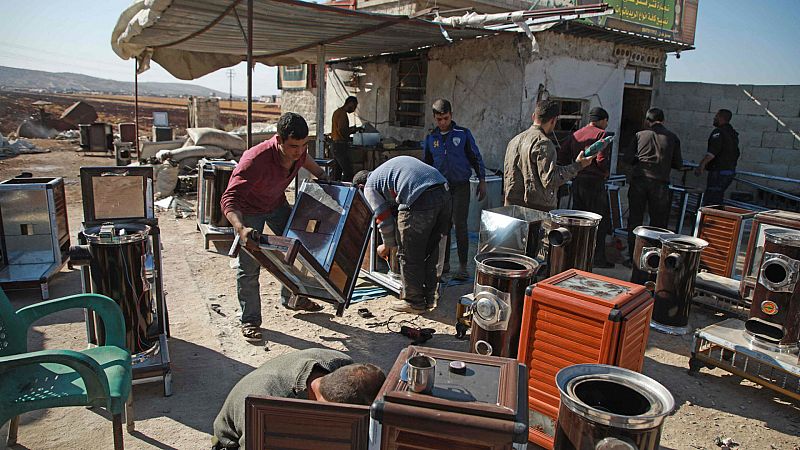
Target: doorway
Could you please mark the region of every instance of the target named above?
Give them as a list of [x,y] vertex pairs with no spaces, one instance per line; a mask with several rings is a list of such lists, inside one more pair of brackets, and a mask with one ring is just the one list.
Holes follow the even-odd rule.
[[643,129],[646,114],[651,105],[652,90],[648,89],[631,87],[625,87],[623,94],[622,116],[621,117],[619,147],[621,156],[618,160],[618,173],[627,173],[628,168],[624,162],[625,151],[636,150],[631,148],[634,144],[635,134]]

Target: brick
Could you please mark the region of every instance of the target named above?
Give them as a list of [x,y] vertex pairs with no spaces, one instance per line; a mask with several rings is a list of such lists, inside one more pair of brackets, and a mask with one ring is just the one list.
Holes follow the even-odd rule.
[[781,118],[781,122],[785,125],[778,124],[777,131],[783,133],[787,133],[794,132],[800,136],[800,118]]
[[768,100],[780,100],[784,98],[784,85],[757,85],[753,87],[752,95],[757,99],[761,101]]
[[781,101],[773,100],[768,102],[767,108],[774,114],[783,120],[784,119],[795,118],[800,117],[800,100],[792,101]]
[[791,148],[775,148],[771,150],[771,162],[774,164],[784,164],[792,166],[800,165],[800,150],[795,149]]
[[710,133],[710,129],[713,125],[713,118],[716,113],[704,112],[691,112],[691,124],[695,127],[708,127]]
[[740,144],[740,152],[741,152],[739,161],[748,161],[751,163],[768,163],[772,162],[772,153],[770,149],[766,149],[761,147],[745,147]]
[[709,111],[715,113],[720,109],[727,109],[731,111],[735,114],[738,108],[738,100],[733,98],[723,97],[712,97],[710,102]]
[[754,163],[740,158],[737,168],[738,169],[743,171],[754,172],[767,175],[785,177],[788,172],[788,166],[784,164],[760,163]]
[[752,93],[753,89],[753,85],[723,85],[723,96],[726,98],[730,98],[740,100],[748,98],[744,91]]
[[684,103],[683,108],[684,110],[702,112],[709,112],[710,96],[708,96],[697,94],[699,95],[690,95],[684,97]]
[[694,88],[693,94],[700,96],[707,97],[722,97],[725,95],[724,86],[726,85],[707,83],[698,83]]
[[763,132],[759,131],[755,131],[750,129],[739,129],[739,140],[740,148],[745,147],[761,147],[761,143],[763,138]]
[[740,116],[745,115],[762,116],[767,114],[763,107],[768,103],[766,101],[762,102],[762,105],[756,104],[753,100],[749,99],[739,100],[737,109],[736,114]]
[[737,116],[733,122],[732,120],[732,124],[740,133],[747,132],[775,132],[778,128],[778,124],[776,120],[768,116]]
[[[795,179],[800,180],[800,164],[796,165],[794,165],[789,167],[787,174],[787,177]],[[796,189],[796,186],[793,186],[794,189]]]
[[788,85],[784,87],[784,100],[793,100],[797,101],[800,100],[800,85]]
[[787,148],[793,145],[794,136],[788,133],[768,132],[764,132],[762,140],[762,147],[769,148]]

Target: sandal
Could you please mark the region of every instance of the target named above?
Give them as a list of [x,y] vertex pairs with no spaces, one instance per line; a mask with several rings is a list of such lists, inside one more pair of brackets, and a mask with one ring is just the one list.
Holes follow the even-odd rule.
[[259,327],[251,324],[243,324],[242,329],[242,334],[245,340],[252,341],[261,341],[263,337]]
[[294,307],[291,307],[287,304],[283,303],[282,306],[287,309],[294,311],[315,312],[323,311],[324,307],[317,303],[307,299],[307,300]]

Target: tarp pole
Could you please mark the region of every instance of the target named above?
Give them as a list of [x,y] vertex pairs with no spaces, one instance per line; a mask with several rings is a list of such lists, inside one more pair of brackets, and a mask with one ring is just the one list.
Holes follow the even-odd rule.
[[317,52],[316,81],[317,79],[317,103],[316,126],[317,130],[316,149],[316,158],[324,158],[324,148],[325,138],[324,134],[325,112],[325,88],[326,84],[325,75],[325,45],[319,45]]
[[139,138],[138,134],[139,130],[139,120],[138,97],[138,58],[134,57],[134,112],[135,132],[135,136],[134,148],[136,152],[137,158],[140,158],[139,143]]
[[252,147],[252,80],[253,58],[253,0],[248,0],[247,5],[247,147],[248,149]]

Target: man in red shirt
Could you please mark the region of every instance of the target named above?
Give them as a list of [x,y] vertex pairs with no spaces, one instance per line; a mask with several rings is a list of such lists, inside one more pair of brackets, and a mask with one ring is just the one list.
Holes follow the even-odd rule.
[[[280,117],[277,126],[277,133],[274,137],[251,148],[244,153],[232,175],[227,188],[221,198],[221,207],[232,226],[242,240],[246,239],[250,229],[262,231],[266,222],[274,234],[282,235],[291,212],[284,190],[293,181],[301,167],[306,169],[319,179],[325,173],[307,153],[308,126],[303,117],[294,113],[286,113]],[[262,337],[260,327],[262,321],[259,279],[260,266],[246,251],[239,252],[239,268],[237,274],[237,292],[242,312],[241,320],[243,336],[248,340],[260,341]],[[307,299],[301,299],[294,310],[319,311],[323,307]],[[290,293],[284,286],[280,295],[283,306],[288,308]]]
[[[606,268],[615,267],[606,259],[605,248],[605,236],[610,233],[610,214],[608,210],[608,200],[606,194],[605,182],[609,176],[611,156],[611,145],[606,145],[592,162],[580,171],[572,183],[573,201],[573,208],[596,213],[603,217],[598,228],[594,256],[593,267]],[[564,143],[559,152],[558,164],[570,164],[579,153],[598,140],[608,135],[606,131],[609,115],[603,108],[595,107],[589,111],[589,124],[574,132]]]

